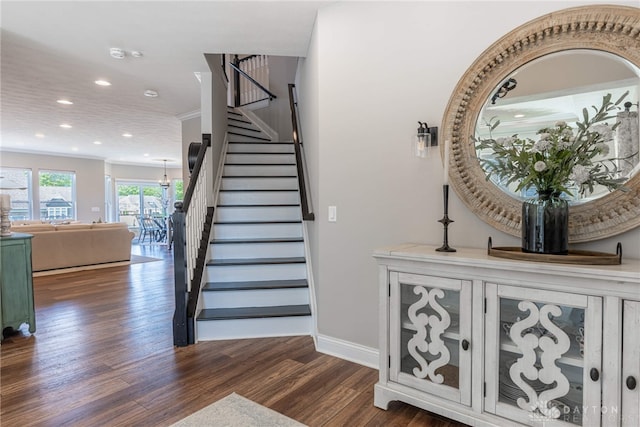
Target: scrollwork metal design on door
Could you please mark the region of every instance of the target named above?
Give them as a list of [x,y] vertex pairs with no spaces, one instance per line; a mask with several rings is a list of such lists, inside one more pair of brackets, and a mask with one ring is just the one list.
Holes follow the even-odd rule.
[[[407,343],[408,351],[420,366],[413,369],[414,376],[423,379],[428,377],[432,382],[441,384],[445,381],[443,375],[434,373],[437,369],[448,364],[450,359],[450,353],[443,340],[442,336],[451,323],[451,317],[438,301],[445,294],[443,290],[435,288],[430,290],[422,286],[413,286],[413,292],[421,298],[408,308],[408,317],[417,331]],[[424,309],[429,305],[437,314],[418,313],[419,310]],[[429,362],[421,355],[427,353],[440,357]]]
[[[534,303],[529,301],[521,301],[517,307],[524,312],[529,311],[528,316],[512,325],[509,333],[512,340],[522,352],[522,356],[509,368],[509,374],[512,381],[527,395],[527,399],[521,397],[517,399],[518,406],[522,409],[532,412],[537,409],[544,415],[551,418],[558,418],[561,414],[559,408],[550,405],[553,400],[566,395],[570,388],[569,382],[555,362],[570,349],[570,337],[550,319],[554,317],[559,317],[562,313],[561,307],[550,304],[539,307]],[[556,383],[554,388],[544,390],[538,395],[531,385],[524,380],[522,376],[531,381],[538,380],[543,383],[549,385]],[[540,365],[537,365],[536,347],[541,350]],[[541,328],[535,328],[539,321]],[[534,332],[539,331],[541,336]]]

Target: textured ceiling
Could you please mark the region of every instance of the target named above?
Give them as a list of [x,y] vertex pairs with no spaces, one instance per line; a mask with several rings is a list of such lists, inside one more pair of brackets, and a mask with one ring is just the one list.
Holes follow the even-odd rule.
[[[1,42],[1,150],[47,153],[67,156],[100,158],[112,163],[149,164],[161,159],[172,159],[178,162],[181,156],[181,125],[178,117],[200,109],[200,86],[193,72],[207,71],[204,53],[255,53],[289,56],[305,56],[317,10],[328,1],[256,1],[4,1],[0,2]],[[128,53],[123,60],[110,58],[110,47],[119,47]],[[93,84],[96,79],[107,79],[113,86],[101,87]],[[142,95],[147,88],[159,91],[157,99]],[[55,101],[62,98],[72,100],[74,105],[60,105]],[[142,58],[133,58],[129,53],[134,50],[142,52]],[[60,128],[61,122],[73,125],[71,129]],[[131,133],[133,138],[122,137],[125,132]]]

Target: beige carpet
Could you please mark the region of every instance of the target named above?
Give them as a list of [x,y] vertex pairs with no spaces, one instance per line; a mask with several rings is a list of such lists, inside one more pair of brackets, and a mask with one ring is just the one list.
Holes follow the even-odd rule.
[[172,427],[199,427],[204,426],[227,427],[304,427],[304,425],[277,412],[256,403],[235,393],[233,393],[225,397],[195,413],[172,425]]

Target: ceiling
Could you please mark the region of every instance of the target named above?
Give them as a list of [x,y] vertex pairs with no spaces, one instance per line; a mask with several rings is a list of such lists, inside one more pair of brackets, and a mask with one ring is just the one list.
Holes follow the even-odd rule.
[[[265,54],[287,56],[305,56],[318,8],[330,2],[324,1],[4,1],[0,2],[1,41],[1,147],[3,151],[37,152],[57,155],[103,159],[109,163],[159,166],[161,159],[168,159],[180,166],[182,140],[180,118],[196,115],[200,107],[200,86],[194,73],[207,71],[204,53]],[[127,55],[122,59],[111,58],[110,51],[114,46],[123,49]],[[95,84],[98,79],[108,80],[112,85],[104,88]],[[143,95],[149,88],[160,95],[152,99]],[[71,100],[73,105],[58,104],[59,99]],[[141,51],[142,57],[134,58],[131,51]],[[60,128],[63,123],[71,125],[70,129]]]

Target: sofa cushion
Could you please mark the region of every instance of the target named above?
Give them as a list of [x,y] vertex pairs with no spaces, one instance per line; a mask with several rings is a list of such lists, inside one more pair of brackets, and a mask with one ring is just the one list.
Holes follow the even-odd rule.
[[80,230],[87,230],[91,229],[91,224],[59,224],[61,225],[56,225],[55,227],[57,231]]
[[93,223],[91,226],[92,229],[117,228],[126,228],[128,227],[126,223],[122,222],[118,222],[116,223]]
[[55,226],[51,224],[41,224],[17,225],[11,227],[11,231],[23,233],[38,232],[53,231],[57,230]]

